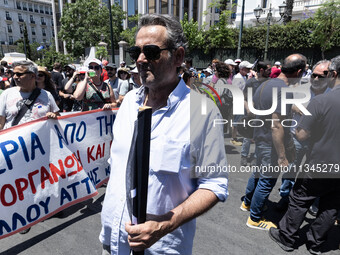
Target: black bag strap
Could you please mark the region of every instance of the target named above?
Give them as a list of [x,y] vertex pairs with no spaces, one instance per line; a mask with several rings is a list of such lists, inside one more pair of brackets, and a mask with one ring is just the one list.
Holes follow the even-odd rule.
[[24,100],[24,103],[19,110],[18,114],[17,114],[12,123],[12,127],[13,126],[17,125],[26,113],[31,107],[34,103],[39,95],[40,95],[41,91],[41,89],[36,87],[30,95],[28,99]]
[[93,82],[89,82],[89,84],[94,90],[97,94],[104,104],[107,103],[104,98],[102,94],[92,83]]

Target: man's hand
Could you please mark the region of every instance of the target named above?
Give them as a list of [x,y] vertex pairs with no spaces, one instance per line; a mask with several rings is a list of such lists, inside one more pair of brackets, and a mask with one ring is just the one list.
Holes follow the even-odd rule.
[[170,223],[171,213],[164,215],[147,215],[147,220],[144,224],[132,225],[131,222],[125,224],[125,229],[128,233],[128,241],[130,246],[132,250],[137,251],[141,251],[146,249],[152,246],[156,242],[164,236],[169,233],[171,228]]
[[278,166],[286,167],[290,164],[289,163],[286,157],[282,158],[279,158],[278,161]]
[[60,116],[59,112],[54,112],[56,113],[52,112],[48,112],[47,114],[46,112],[46,117],[49,119],[57,119],[58,116]]

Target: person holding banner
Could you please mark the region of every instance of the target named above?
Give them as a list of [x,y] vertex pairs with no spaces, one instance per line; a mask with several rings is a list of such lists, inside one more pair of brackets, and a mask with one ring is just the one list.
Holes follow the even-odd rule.
[[38,89],[36,83],[38,72],[37,66],[33,62],[24,60],[15,62],[12,64],[14,73],[13,79],[14,79],[16,86],[8,89],[3,92],[0,97],[0,130],[8,128],[15,125],[25,123],[42,117],[55,118],[59,115],[59,109],[51,93],[43,89]]
[[[214,172],[201,172],[196,170],[203,167],[224,168],[227,164],[224,145],[223,126],[214,124],[214,119],[222,119],[221,114],[212,101],[195,92],[191,92],[184,82],[178,75],[177,70],[183,62],[185,53],[186,43],[181,25],[174,17],[168,15],[150,14],[141,17],[136,37],[136,45],[129,49],[130,56],[136,63],[143,85],[138,89],[130,91],[125,97],[116,118],[113,128],[114,137],[111,148],[111,156],[109,160],[111,167],[111,171],[101,215],[102,223],[102,230],[99,238],[103,246],[103,254],[130,254],[131,249],[135,252],[143,251],[147,254],[191,254],[195,229],[195,218],[212,208],[218,201],[225,201],[228,195],[228,181],[227,174]],[[143,106],[152,107],[152,112],[147,210],[147,218],[145,223],[134,225],[130,223],[129,211],[127,204],[127,196],[131,191],[127,189],[127,182],[131,176],[126,176],[128,169],[128,161],[138,109]],[[201,110],[202,101],[205,107]]]
[[101,72],[102,74],[101,60],[93,58],[90,62],[88,67],[89,71],[85,75],[85,79],[78,84],[75,91],[74,90],[73,96],[77,101],[83,100],[83,111],[89,110],[100,109],[111,109],[117,106],[117,105],[114,93],[111,87],[105,82],[102,79]]

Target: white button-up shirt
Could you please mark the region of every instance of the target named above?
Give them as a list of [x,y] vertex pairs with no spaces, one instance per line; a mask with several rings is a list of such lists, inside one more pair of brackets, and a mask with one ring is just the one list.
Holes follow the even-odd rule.
[[[165,107],[155,111],[152,115],[149,178],[147,209],[148,214],[162,215],[176,207],[189,197],[196,189],[201,188],[210,190],[215,193],[219,200],[224,201],[228,195],[227,185],[228,181],[226,174],[203,173],[207,175],[202,178],[202,173],[195,173],[195,166],[226,166],[227,164],[224,146],[223,126],[214,126],[213,120],[222,118],[216,106],[208,100],[207,114],[201,115],[201,96],[187,88],[182,79],[177,86],[169,96]],[[107,188],[101,216],[102,220],[102,230],[99,238],[102,243],[111,247],[111,254],[129,254],[130,250],[125,229],[125,223],[130,221],[126,200],[126,169],[134,128],[134,122],[136,121],[139,107],[143,105],[144,99],[144,86],[138,90],[133,90],[126,95],[116,118],[113,128],[114,139],[112,143],[110,160],[111,168],[110,179]],[[195,229],[195,220],[191,220],[165,236],[144,252],[146,254],[191,254]]]

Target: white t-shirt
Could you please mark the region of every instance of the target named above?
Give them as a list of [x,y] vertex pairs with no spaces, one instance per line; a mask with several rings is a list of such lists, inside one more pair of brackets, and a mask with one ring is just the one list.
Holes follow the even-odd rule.
[[[19,111],[19,107],[25,102],[23,100],[28,98],[32,92],[20,92],[18,87],[14,87],[5,90],[0,97],[0,116],[6,117],[6,123],[5,121],[4,129],[8,128],[12,126],[12,122]],[[31,109],[27,111],[18,124],[22,124],[45,116],[49,112],[55,112],[60,111],[51,93],[45,90],[41,89],[41,93],[35,101]]]
[[241,73],[237,73],[234,77],[232,83],[233,86],[237,86],[238,87],[243,91],[245,87],[246,81],[247,80],[246,76],[242,76]]

